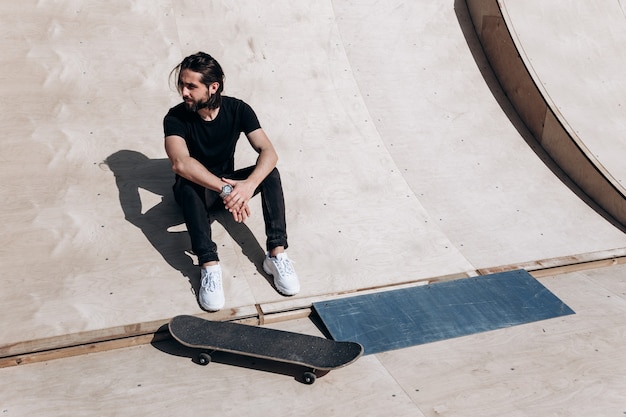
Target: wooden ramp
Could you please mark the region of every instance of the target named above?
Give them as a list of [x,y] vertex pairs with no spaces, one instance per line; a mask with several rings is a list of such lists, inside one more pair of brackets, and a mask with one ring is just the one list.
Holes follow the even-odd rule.
[[625,11],[621,1],[578,1],[566,6],[559,2],[527,1],[499,1],[467,0],[475,27],[489,61],[501,85],[519,115],[538,142],[555,162],[584,193],[621,226],[623,231],[626,227],[626,168],[622,160],[626,150],[625,124],[626,106],[623,101],[626,89],[622,74],[625,62],[621,52],[626,39]]
[[[305,315],[312,303],[345,295],[467,277],[517,268],[571,272],[624,261],[626,237],[544,153],[505,95],[484,54],[465,2],[377,2],[280,0],[271,4],[234,1],[224,3],[159,0],[147,3],[116,1],[98,3],[25,1],[0,5],[3,76],[0,81],[3,146],[0,168],[4,203],[0,208],[2,290],[0,294],[0,357],[4,365],[26,364],[39,360],[141,344],[120,362],[115,352],[105,353],[91,369],[97,374],[107,363],[111,380],[124,380],[123,388],[154,385],[159,376],[143,373],[140,381],[130,381],[131,361],[153,347],[146,345],[171,317],[181,314],[203,315],[195,299],[199,276],[179,212],[171,195],[172,176],[162,147],[162,115],[180,99],[168,81],[169,70],[186,55],[202,49],[218,57],[227,74],[226,93],[251,103],[278,151],[286,198],[291,257],[302,280],[303,292],[292,299],[279,296],[261,269],[264,235],[259,200],[254,200],[252,219],[242,227],[219,217],[213,225],[226,279],[227,308],[211,317],[220,320],[241,320],[262,324]],[[71,395],[58,393],[88,359],[76,358],[0,370],[9,387],[0,405],[32,415],[53,414],[51,403],[66,411],[72,403]],[[379,402],[397,415],[414,415],[416,388],[407,383],[399,405],[390,400],[397,386],[388,386]],[[26,403],[33,376],[39,373],[50,385],[41,408]],[[102,398],[96,383],[77,385],[74,392]],[[107,398],[102,405],[116,408],[118,389],[104,383]],[[596,1],[588,11],[602,21],[606,2]],[[373,360],[364,364],[375,375],[390,375]],[[80,403],[83,415],[102,414],[97,406]],[[376,385],[362,380],[357,387],[361,398]],[[243,147],[238,150],[242,166],[255,160]],[[580,113],[567,111],[569,124],[576,127]],[[168,375],[177,375],[178,362],[170,357]],[[603,112],[585,112],[600,127]],[[193,389],[174,385],[171,398]],[[525,15],[524,10],[510,6],[509,15]]]
[[[205,415],[209,406],[212,414],[230,417],[245,415],[271,415],[282,417],[314,413],[318,415],[337,414],[348,416],[434,416],[443,414],[464,416],[547,415],[575,415],[612,416],[624,413],[626,354],[624,348],[626,329],[626,266],[615,266],[542,278],[540,282],[576,311],[575,315],[484,333],[362,357],[355,364],[329,373],[310,387],[293,380],[297,369],[278,367],[270,363],[225,355],[215,357],[207,368],[191,362],[198,352],[181,349],[179,344],[167,341],[30,365],[1,369],[0,411],[5,415],[59,417],[68,415],[68,409],[76,416],[127,415],[141,416]],[[309,319],[300,319],[269,326],[285,330],[322,335]]]

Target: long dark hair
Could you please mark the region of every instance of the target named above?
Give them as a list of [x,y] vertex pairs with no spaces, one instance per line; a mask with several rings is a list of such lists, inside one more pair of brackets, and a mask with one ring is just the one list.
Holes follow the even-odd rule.
[[178,92],[182,94],[183,87],[180,78],[180,73],[184,70],[188,70],[202,74],[201,82],[208,88],[213,83],[218,82],[219,86],[215,94],[210,97],[206,107],[213,109],[220,107],[221,103],[221,95],[224,85],[224,74],[220,65],[213,57],[203,52],[199,52],[187,57],[171,71],[170,78],[175,77]]

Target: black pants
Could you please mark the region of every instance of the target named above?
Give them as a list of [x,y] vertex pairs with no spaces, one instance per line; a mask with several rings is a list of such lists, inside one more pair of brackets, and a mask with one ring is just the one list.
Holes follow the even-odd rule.
[[[225,209],[222,200],[217,192],[205,188],[181,177],[177,177],[173,188],[176,201],[181,206],[192,244],[192,249],[197,256],[200,266],[208,262],[219,261],[216,244],[212,241],[209,216],[209,210]],[[268,175],[255,191],[254,195],[261,193],[263,214],[265,225],[265,230],[267,238],[266,247],[268,251],[279,246],[287,247],[287,238],[284,199],[280,174],[275,167],[272,172]],[[223,177],[235,180],[245,180],[255,167],[248,167]]]

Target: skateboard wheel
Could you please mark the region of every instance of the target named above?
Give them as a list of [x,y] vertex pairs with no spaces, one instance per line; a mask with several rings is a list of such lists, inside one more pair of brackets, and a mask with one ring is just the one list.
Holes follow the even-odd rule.
[[316,379],[316,376],[314,372],[305,372],[303,375],[303,380],[305,384],[310,385],[314,383]]
[[211,357],[209,353],[203,352],[198,355],[198,363],[204,366],[208,365],[211,361],[212,358]]

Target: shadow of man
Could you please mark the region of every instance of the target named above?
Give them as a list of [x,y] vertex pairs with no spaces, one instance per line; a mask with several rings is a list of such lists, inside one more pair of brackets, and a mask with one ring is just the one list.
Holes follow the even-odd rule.
[[[126,220],[140,229],[155,249],[159,252],[166,262],[188,279],[194,294],[198,294],[200,283],[199,271],[192,255],[190,239],[185,228],[182,213],[174,199],[172,188],[174,176],[168,159],[150,159],[141,153],[130,150],[121,150],[109,156],[104,162],[114,174],[119,194],[119,199]],[[210,212],[210,220],[219,222],[241,248],[243,253],[256,267],[259,274],[271,282],[270,278],[263,272],[262,265],[265,255],[264,251],[249,228],[245,224],[235,222],[230,213],[225,209],[216,209]],[[141,197],[141,189],[161,197],[161,201],[144,212]]]

